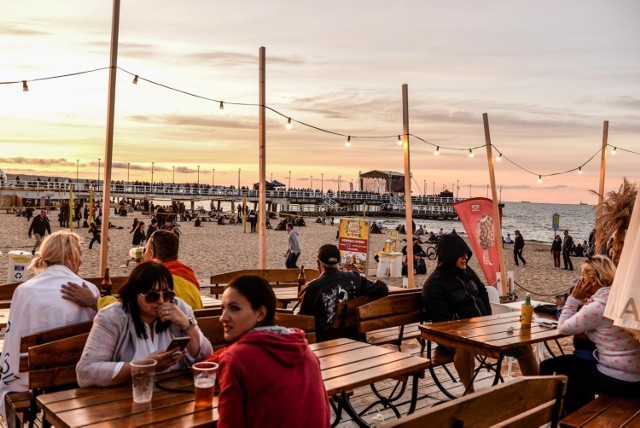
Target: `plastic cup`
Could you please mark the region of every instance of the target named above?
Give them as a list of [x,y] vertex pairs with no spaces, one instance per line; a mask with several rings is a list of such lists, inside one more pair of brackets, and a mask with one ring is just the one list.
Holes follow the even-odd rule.
[[212,405],[216,375],[218,364],[211,362],[200,362],[193,365],[192,367],[194,375],[195,397],[195,407],[208,407]]
[[157,361],[152,359],[133,360],[130,364],[131,368],[132,381],[133,401],[136,403],[147,403],[151,401],[154,387],[154,377]]

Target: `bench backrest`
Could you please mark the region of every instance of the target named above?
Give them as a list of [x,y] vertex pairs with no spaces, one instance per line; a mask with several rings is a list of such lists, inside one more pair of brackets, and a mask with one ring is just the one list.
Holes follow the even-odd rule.
[[[284,327],[293,328],[298,328],[304,331],[308,342],[315,343],[315,319],[311,316],[297,315],[279,312],[276,312],[275,316],[276,324]],[[227,345],[224,335],[223,327],[219,316],[206,317],[198,318],[198,324],[203,334],[211,341],[214,351]]]
[[415,290],[411,293],[393,294],[359,306],[356,311],[358,331],[361,334],[385,328],[401,326],[422,321],[423,316],[422,295],[421,290]]
[[88,337],[89,333],[81,334],[53,341],[40,345],[33,346],[28,349],[29,386],[33,391],[66,386],[73,386],[77,384],[76,371],[76,365],[81,356]]
[[22,282],[15,282],[11,283],[8,283],[0,285],[0,301],[4,300],[11,301],[15,290]]
[[93,324],[92,320],[89,321],[79,322],[51,329],[44,330],[26,335],[22,336],[20,343],[20,352],[21,356],[20,361],[20,371],[23,372],[29,371],[28,362],[28,353],[30,348],[39,345],[47,344],[51,342],[85,333],[89,333]]
[[[210,288],[212,294],[221,294],[228,283],[236,277],[244,275],[256,275],[266,280],[273,288],[297,286],[297,280],[299,273],[299,269],[255,269],[251,270],[243,270],[228,272],[211,276],[209,286],[204,285],[202,288]],[[305,269],[305,273],[306,281],[308,282],[316,278],[320,275],[320,271],[313,269]]]
[[505,427],[540,426],[551,422],[552,427],[556,427],[560,413],[567,380],[566,376],[539,376],[535,377],[524,377],[441,404],[437,406],[419,411],[410,416],[395,420],[382,426],[389,427],[422,427],[426,426],[443,427],[457,427],[496,426]]

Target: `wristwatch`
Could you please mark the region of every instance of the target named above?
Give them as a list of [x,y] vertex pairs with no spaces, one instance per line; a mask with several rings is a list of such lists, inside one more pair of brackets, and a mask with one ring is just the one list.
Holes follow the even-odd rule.
[[198,325],[198,323],[196,319],[192,316],[193,317],[189,317],[188,321],[189,323],[186,329],[182,330],[181,329],[181,334],[182,334],[186,335],[190,333],[192,329]]

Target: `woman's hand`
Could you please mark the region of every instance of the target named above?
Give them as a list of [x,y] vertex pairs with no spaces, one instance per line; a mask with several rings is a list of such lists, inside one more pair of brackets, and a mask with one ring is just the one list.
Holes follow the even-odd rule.
[[148,355],[147,358],[153,359],[157,361],[156,372],[161,372],[166,370],[175,364],[177,360],[173,358],[173,354],[176,350],[179,351],[179,348],[175,348],[167,351],[156,351]]
[[182,330],[188,329],[189,323],[189,319],[175,303],[166,302],[159,306],[157,310],[157,314],[158,318],[162,321],[169,321],[177,326]]
[[571,296],[579,300],[584,301],[593,294],[592,287],[593,284],[581,277],[578,281],[571,294]]

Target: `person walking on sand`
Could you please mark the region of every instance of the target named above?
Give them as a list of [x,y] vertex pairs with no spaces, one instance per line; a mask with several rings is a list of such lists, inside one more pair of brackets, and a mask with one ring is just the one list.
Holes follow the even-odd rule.
[[574,270],[572,262],[570,256],[570,252],[573,246],[573,239],[569,234],[567,229],[563,231],[564,236],[561,247],[562,251],[564,266],[564,270]]
[[515,230],[515,239],[513,252],[515,265],[519,266],[518,259],[522,260],[523,266],[526,266],[526,260],[522,257],[523,250],[524,244],[525,246],[524,240],[519,230]]
[[43,238],[47,232],[51,235],[51,231],[46,209],[42,209],[39,215],[35,216],[32,221],[30,227],[28,231],[28,237],[31,238],[32,234],[35,235],[36,242],[35,243],[32,250],[32,254],[35,254],[36,251],[40,246]]
[[286,259],[285,264],[286,268],[298,268],[296,263],[298,259],[301,252],[301,246],[298,232],[294,230],[294,226],[292,223],[288,223],[286,228],[289,233],[288,238],[288,245],[286,255]]
[[562,241],[559,235],[556,235],[552,244],[551,249],[551,253],[553,254],[554,266],[556,268],[560,268],[560,257],[562,250]]

